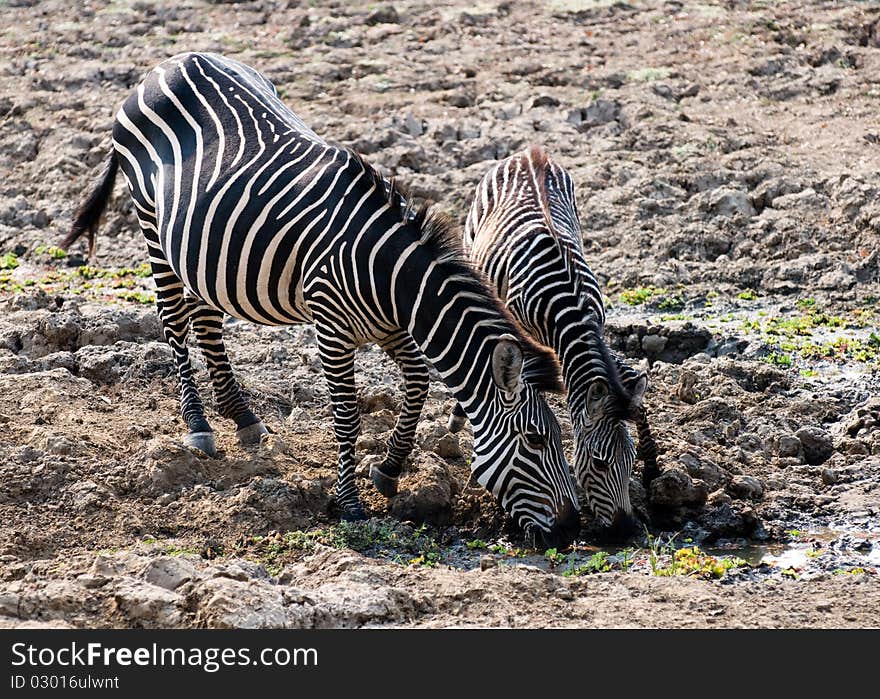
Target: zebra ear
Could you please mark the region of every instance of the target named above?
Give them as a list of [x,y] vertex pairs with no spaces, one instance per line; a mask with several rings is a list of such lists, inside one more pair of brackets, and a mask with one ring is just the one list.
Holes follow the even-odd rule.
[[646,374],[642,373],[634,385],[630,389],[631,394],[630,405],[630,410],[635,411],[641,409],[643,406],[648,383]]
[[607,383],[601,379],[597,379],[590,384],[587,392],[586,407],[587,413],[590,418],[595,418],[601,412],[605,399],[609,393],[609,388]]
[[523,355],[521,347],[514,336],[509,334],[503,334],[499,338],[492,355],[492,366],[493,378],[497,386],[508,393],[515,393],[521,384],[521,376],[523,365]]

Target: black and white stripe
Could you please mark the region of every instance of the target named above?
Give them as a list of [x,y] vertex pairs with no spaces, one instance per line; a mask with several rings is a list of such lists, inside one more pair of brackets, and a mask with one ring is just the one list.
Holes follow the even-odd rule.
[[354,379],[355,347],[374,340],[398,362],[406,382],[405,402],[383,462],[372,469],[373,482],[386,496],[394,493],[427,392],[428,376],[423,355],[431,361],[474,425],[474,455],[471,467],[477,481],[490,490],[519,524],[547,546],[567,545],[576,535],[579,516],[557,423],[539,392],[561,389],[555,358],[525,335],[452,242],[447,221],[425,209],[413,212],[400,191],[350,150],[325,142],[282,104],[272,83],[239,62],[213,54],[190,53],[174,57],[156,67],[121,106],[113,130],[114,151],[101,184],[78,213],[67,243],[94,229],[109,194],[117,165],[125,176],[147,245],[157,290],[158,312],[179,367],[182,412],[190,431],[187,442],[213,453],[214,440],[194,381],[186,343],[190,325],[208,362],[220,414],[235,420],[241,441],[257,441],[265,429],[242,397],[222,344],[223,314],[265,324],[313,323],[332,403],[339,453],[337,499],[347,517],[363,517],[354,477],[354,446],[360,427]]
[[479,184],[465,225],[465,247],[479,268],[483,270],[515,317],[540,342],[554,348],[561,362],[575,439],[575,473],[586,494],[590,508],[603,525],[626,531],[634,526],[629,496],[629,483],[636,452],[625,420],[631,419],[643,425],[647,450],[650,437],[642,406],[647,384],[647,375],[624,364],[607,348],[603,337],[605,314],[601,290],[584,257],[574,187],[570,174],[536,148],[513,155],[492,169]]

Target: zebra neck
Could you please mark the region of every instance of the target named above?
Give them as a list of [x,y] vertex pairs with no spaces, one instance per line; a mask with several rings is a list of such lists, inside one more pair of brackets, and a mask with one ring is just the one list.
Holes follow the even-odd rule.
[[505,313],[466,264],[429,257],[420,245],[399,268],[399,273],[395,279],[394,293],[400,326],[405,328],[426,357],[433,365],[473,423],[478,424],[482,407],[498,392],[491,373],[492,354],[498,337],[505,333],[518,333]]
[[586,313],[581,309],[573,309],[557,316],[548,337],[547,344],[553,348],[560,361],[570,411],[574,413],[585,408],[587,389],[596,379],[601,378],[608,382],[615,367],[610,366],[611,357],[604,340],[601,328],[592,313]]

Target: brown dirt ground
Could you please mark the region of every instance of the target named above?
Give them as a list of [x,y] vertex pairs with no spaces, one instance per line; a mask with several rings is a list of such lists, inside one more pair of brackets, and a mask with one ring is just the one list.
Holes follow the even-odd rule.
[[[0,1],[0,397],[0,625],[147,626],[774,626],[880,626],[880,579],[861,552],[880,548],[880,404],[877,400],[880,226],[880,127],[880,11],[867,5],[817,2],[613,2],[604,0],[480,3],[395,2],[393,14],[372,3],[223,2],[38,2]],[[363,481],[363,495],[376,519],[424,520],[443,553],[436,568],[410,562],[421,550],[399,542],[380,552],[295,545],[273,533],[335,528],[339,519],[330,499],[336,451],[313,334],[308,328],[262,328],[229,322],[227,334],[234,364],[273,436],[256,450],[238,447],[231,426],[216,418],[220,455],[211,460],[180,447],[173,364],[149,302],[151,282],[138,274],[145,252],[121,186],[99,236],[97,274],[78,272],[81,255],[57,260],[39,248],[55,244],[107,151],[113,112],[144,72],[164,58],[185,50],[216,50],[246,61],[274,79],[287,103],[321,134],[346,143],[461,220],[474,186],[495,160],[536,142],[571,170],[578,190],[587,255],[609,298],[609,341],[632,361],[651,366],[651,415],[669,472],[665,491],[646,494],[634,482],[633,498],[651,511],[655,531],[679,531],[702,545],[787,541],[793,529],[834,534],[812,545],[817,559],[786,574],[773,566],[716,581],[651,576],[644,563],[631,570],[568,577],[506,560],[484,571],[451,566],[466,539],[504,540],[511,535],[490,497],[467,482],[468,434],[449,440],[443,427],[452,400],[442,384],[434,383],[403,494],[388,504]],[[376,348],[364,348],[357,361],[365,415],[360,454],[381,453],[401,395],[396,371]]]

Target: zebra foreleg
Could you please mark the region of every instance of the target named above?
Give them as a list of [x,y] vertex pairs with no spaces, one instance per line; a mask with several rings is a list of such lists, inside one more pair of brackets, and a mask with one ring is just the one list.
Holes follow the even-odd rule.
[[246,445],[259,443],[262,435],[267,433],[264,424],[251,410],[236,380],[228,357],[223,339],[223,313],[199,300],[192,302],[191,322],[199,348],[206,362],[212,382],[216,404],[220,415],[235,421],[237,428],[236,434],[239,442]]
[[355,480],[355,444],[360,431],[360,417],[358,408],[354,374],[355,346],[353,339],[319,328],[317,335],[319,352],[331,400],[335,433],[338,445],[338,479],[336,487],[336,498],[344,520],[350,521],[366,519],[365,514],[361,505]]
[[428,393],[429,375],[421,351],[409,335],[401,333],[390,337],[380,343],[382,347],[395,361],[402,371],[405,387],[404,403],[388,445],[386,456],[381,463],[373,465],[370,469],[370,477],[375,487],[386,497],[391,497],[397,493],[398,481],[404,462],[412,451],[417,424]]
[[173,352],[178,371],[180,395],[180,412],[190,432],[182,439],[185,445],[196,448],[211,456],[216,454],[214,434],[204,414],[204,408],[194,378],[186,341],[188,336],[191,307],[184,295],[183,283],[173,277],[169,266],[151,260],[154,278],[157,284],[157,307],[165,338]]

